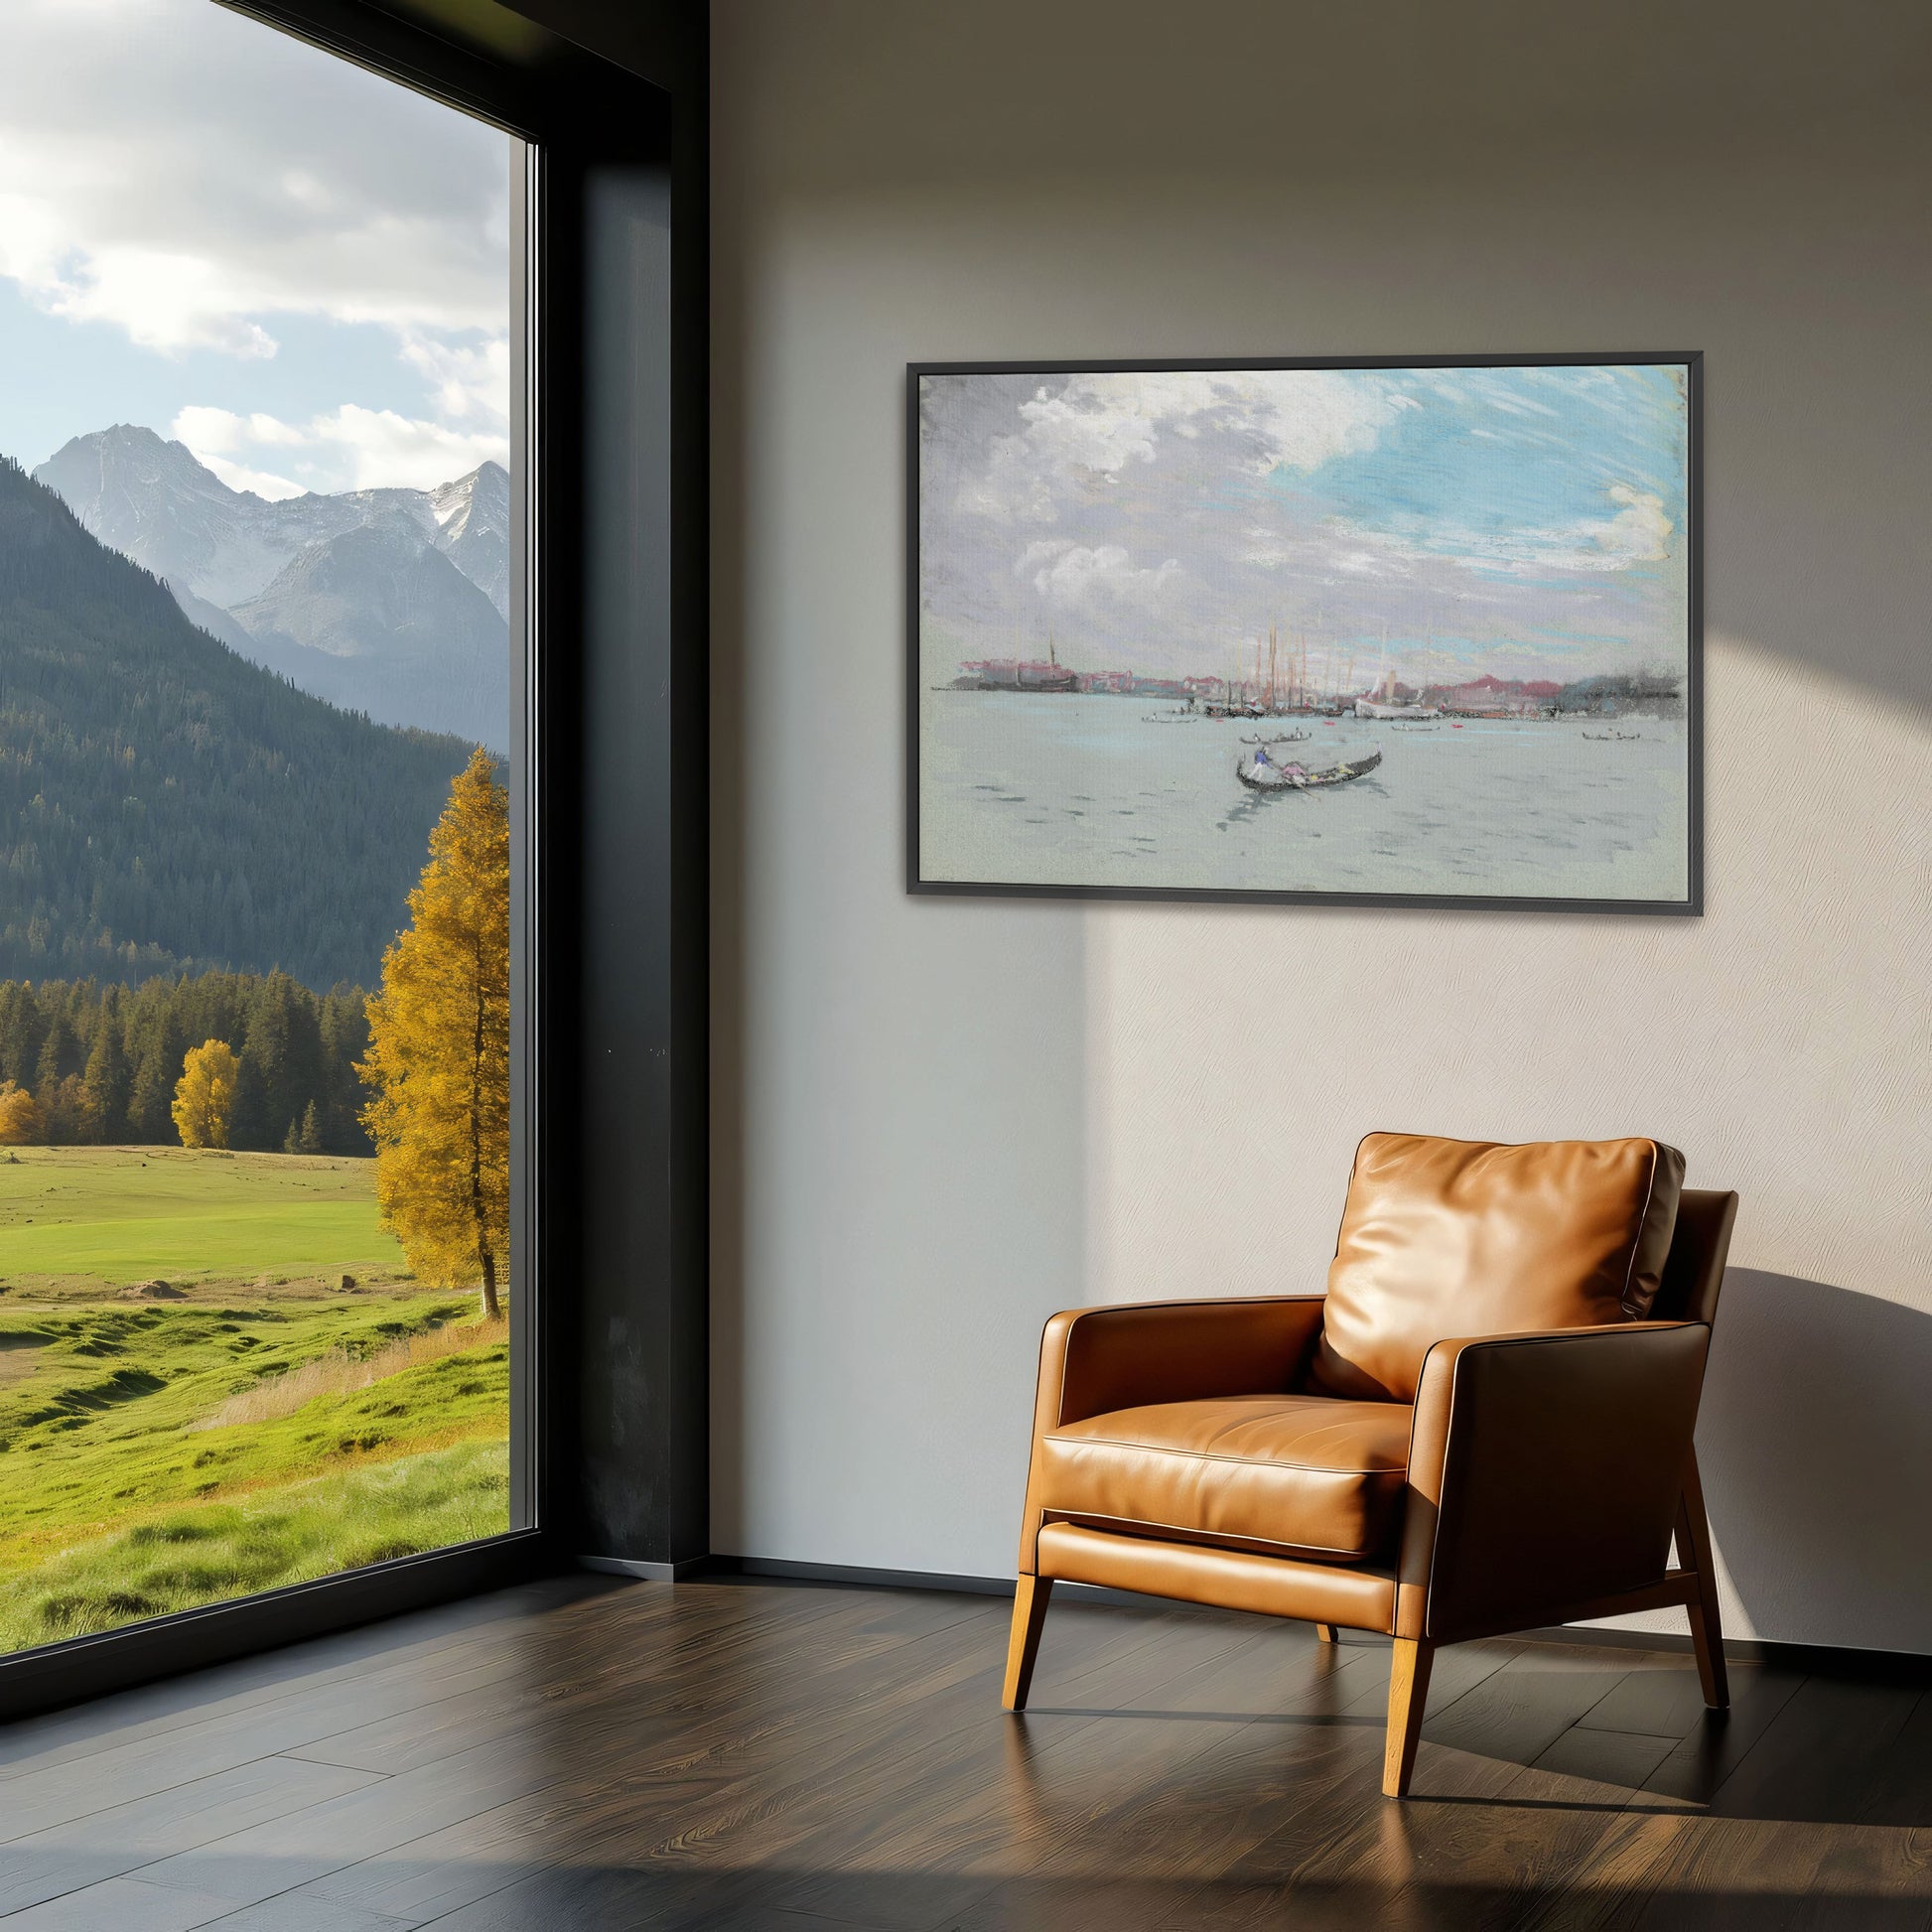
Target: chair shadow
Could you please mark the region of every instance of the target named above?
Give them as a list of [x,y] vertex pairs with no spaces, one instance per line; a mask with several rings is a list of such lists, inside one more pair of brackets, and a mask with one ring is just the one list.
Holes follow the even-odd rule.
[[1756,1269],[1732,1268],[1726,1274],[1697,1434],[1707,1501],[1720,1560],[1754,1629],[1775,1641],[1932,1654],[1932,1315],[1879,1298],[1821,1282]]

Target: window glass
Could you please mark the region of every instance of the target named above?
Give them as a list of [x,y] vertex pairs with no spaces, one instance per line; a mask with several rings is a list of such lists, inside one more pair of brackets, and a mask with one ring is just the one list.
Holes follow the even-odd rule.
[[524,151],[503,132],[206,0],[16,0],[0,74],[0,1650],[20,1650],[509,1529],[511,945],[513,754],[513,533],[523,489],[512,456],[513,296]]

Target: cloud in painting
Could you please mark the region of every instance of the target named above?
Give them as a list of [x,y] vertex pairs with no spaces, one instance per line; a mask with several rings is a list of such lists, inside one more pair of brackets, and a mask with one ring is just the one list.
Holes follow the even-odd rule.
[[1017,569],[1032,576],[1035,589],[1043,600],[1057,610],[1096,612],[1119,611],[1143,614],[1160,609],[1175,593],[1182,570],[1176,559],[1169,559],[1153,569],[1135,567],[1125,549],[1114,545],[1086,547],[1063,543],[1031,544]]
[[1339,454],[1372,448],[1378,433],[1414,402],[1395,385],[1310,370],[1287,410],[1278,387],[1243,372],[1161,372],[1077,375],[1054,385],[1041,384],[1015,412],[1025,427],[993,444],[986,473],[967,483],[960,507],[1006,520],[1053,521],[1061,492],[1095,492],[1132,466],[1157,464],[1165,442],[1197,443],[1209,437],[1252,474],[1263,475],[1279,467],[1308,472]]
[[1336,656],[1420,649],[1475,670],[1495,661],[1559,672],[1681,662],[1686,631],[1682,387],[1669,369],[1317,370],[925,377],[920,455],[922,599],[936,628],[969,655],[1055,633],[1062,659],[1090,667],[1218,672],[1273,627]]

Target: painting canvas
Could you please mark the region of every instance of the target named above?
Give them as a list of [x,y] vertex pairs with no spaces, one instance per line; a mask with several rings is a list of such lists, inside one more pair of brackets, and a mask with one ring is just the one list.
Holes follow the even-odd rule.
[[1680,913],[1700,910],[1699,359],[1679,356],[1117,366],[917,365],[909,372],[908,882],[913,891],[1579,906]]

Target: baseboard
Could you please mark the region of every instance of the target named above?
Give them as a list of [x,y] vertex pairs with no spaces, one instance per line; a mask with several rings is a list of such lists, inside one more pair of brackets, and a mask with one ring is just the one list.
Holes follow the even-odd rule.
[[720,1579],[751,1579],[855,1587],[931,1590],[1012,1597],[1016,1585],[1011,1579],[834,1565],[714,1554],[700,1561],[699,1576]]
[[[1725,1638],[1723,1646],[1726,1658],[1734,1662],[1767,1664],[1789,1671],[1836,1678],[1867,1677],[1932,1683],[1932,1654],[1757,1639]],[[1513,1640],[1594,1648],[1618,1648],[1689,1655],[1694,1650],[1688,1633],[1574,1625],[1541,1627],[1517,1633]]]
[[714,1560],[706,1556],[673,1563],[580,1555],[575,1560],[577,1567],[585,1571],[627,1577],[644,1581],[669,1583],[683,1581],[705,1573]]
[[523,1583],[554,1569],[538,1531],[530,1530],[397,1560],[246,1597],[159,1617],[0,1658],[0,1722],[14,1720],[381,1619]]
[[[1016,1587],[1013,1579],[715,1555],[678,1567],[679,1580],[689,1577],[758,1580],[850,1587],[932,1590],[1011,1597]],[[1932,1656],[1911,1652],[1728,1638],[1723,1644],[1726,1657],[1741,1663],[1765,1663],[1808,1674],[1841,1677],[1863,1676],[1932,1681]],[[1515,1641],[1690,1654],[1689,1634],[1573,1625],[1537,1627],[1516,1634]],[[1085,1601],[1131,1607],[1205,1607],[1112,1588],[1062,1583],[1055,1589]],[[1345,1633],[1343,1640],[1388,1642],[1369,1633]]]

